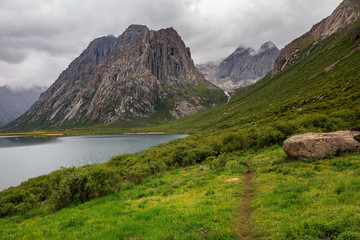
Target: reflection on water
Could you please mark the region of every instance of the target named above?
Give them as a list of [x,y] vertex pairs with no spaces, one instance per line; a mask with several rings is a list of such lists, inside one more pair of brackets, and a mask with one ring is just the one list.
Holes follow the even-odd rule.
[[67,167],[76,166],[80,166],[97,163],[102,163],[106,162],[113,156],[126,153],[138,153],[156,145],[176,139],[185,137],[187,135],[96,135],[92,136],[56,137],[34,137],[30,136],[16,137],[0,137],[0,191],[11,186],[16,186],[26,179],[49,173],[60,168],[62,166]]
[[42,144],[46,143],[53,142],[57,141],[57,138],[51,137],[45,137],[27,136],[13,136],[9,137],[0,137],[0,148],[15,147],[25,146],[38,144]]

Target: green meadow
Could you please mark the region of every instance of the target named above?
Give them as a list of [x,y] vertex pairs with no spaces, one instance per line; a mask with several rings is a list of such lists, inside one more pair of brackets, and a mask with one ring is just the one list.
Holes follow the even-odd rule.
[[[360,23],[351,27],[322,40],[315,44],[307,38],[299,38],[302,48],[299,53],[303,58],[276,76],[268,76],[252,86],[238,91],[231,101],[175,121],[156,126],[133,125],[131,129],[123,129],[116,123],[69,130],[57,129],[40,133],[73,135],[80,134],[144,132],[188,133],[192,136],[155,147],[138,154],[115,156],[106,163],[76,168],[63,168],[50,174],[31,179],[18,186],[0,192],[0,239],[345,239],[360,239],[360,154],[355,152],[344,153],[324,159],[299,160],[286,157],[281,147],[284,140],[293,135],[309,132],[326,132],[360,127],[360,50],[352,51],[359,46]],[[240,181],[224,182],[236,177]],[[200,166],[205,166],[209,170],[200,170]]]
[[[244,172],[251,166],[252,170],[254,194],[251,205],[251,216],[248,223],[253,232],[253,237],[259,239],[358,239],[360,235],[360,204],[360,157],[358,153],[349,153],[327,159],[313,159],[301,161],[286,157],[280,146],[274,146],[255,153],[235,153],[228,157],[225,165],[211,168],[214,157],[210,156],[203,162],[210,170],[200,170],[199,164],[164,172],[155,176],[147,177],[137,183],[124,183],[119,192],[77,205],[72,205],[55,212],[49,209],[45,204],[26,213],[0,219],[0,239],[237,239],[239,206],[243,200],[244,180]],[[240,181],[226,182],[224,181],[238,177]],[[250,159],[250,165],[246,164]]]

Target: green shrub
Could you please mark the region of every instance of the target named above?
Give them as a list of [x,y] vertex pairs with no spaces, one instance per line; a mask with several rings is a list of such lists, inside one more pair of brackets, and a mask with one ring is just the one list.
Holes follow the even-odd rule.
[[141,182],[142,179],[150,175],[151,171],[149,166],[146,164],[139,163],[132,166],[128,169],[128,170],[126,174],[127,179],[130,181],[138,183]]
[[133,154],[122,154],[124,155],[120,155],[112,157],[108,162],[109,165],[116,166],[122,166],[126,165],[134,159],[135,155]]
[[348,231],[341,233],[337,239],[340,240],[359,240],[360,238],[360,232],[356,231]]
[[82,203],[91,199],[114,192],[119,184],[119,179],[115,176],[115,172],[104,167],[96,165],[91,166],[93,167],[74,168],[76,167],[68,168],[62,168],[62,170],[56,171],[53,175],[51,184],[52,186],[52,192],[50,199],[53,204],[55,209],[60,209],[68,205]]
[[208,146],[205,145],[201,146],[191,146],[183,144],[175,148],[175,149],[172,155],[170,164],[172,165],[185,166],[194,165],[194,164],[203,162],[207,157],[211,156],[216,155],[216,151]]
[[292,135],[296,132],[298,128],[293,122],[287,121],[288,122],[282,121],[278,121],[274,124],[274,128],[281,132],[282,133],[284,137],[288,137]]
[[51,196],[51,200],[55,207],[55,209],[60,209],[65,206],[69,205],[73,203],[79,203],[84,202],[88,199],[90,199],[90,193],[86,190],[87,177],[85,171],[77,170],[74,166],[73,168],[63,169],[63,171],[58,174],[54,180],[53,185],[53,191]]
[[338,122],[337,117],[330,117],[326,115],[320,114],[313,114],[309,115],[306,115],[301,117],[297,119],[299,125],[308,130],[319,129],[319,130],[330,131],[336,130],[339,123]]
[[208,163],[211,169],[215,169],[224,168],[227,162],[228,156],[229,155],[224,153],[216,157],[212,157],[207,159],[207,163]]
[[101,165],[93,165],[91,169],[90,168],[87,174],[88,175],[86,187],[90,193],[90,199],[95,198],[109,194],[114,192],[120,190],[120,178],[119,178],[114,170],[107,168]]
[[13,191],[12,191],[4,197],[3,196],[0,200],[0,217],[7,216],[17,213],[22,213],[27,211],[38,205],[38,198],[33,194],[28,191],[21,189],[16,189],[15,187]]
[[242,150],[246,148],[246,138],[242,133],[238,132],[236,133],[229,133],[224,136],[222,142],[221,152],[233,152],[237,150]]
[[272,146],[273,145],[282,143],[285,139],[285,137],[279,130],[275,129],[267,129],[263,131],[262,131],[258,141],[258,147],[261,148],[268,146]]
[[154,175],[158,173],[163,172],[165,169],[166,171],[166,165],[164,160],[162,159],[155,159],[157,160],[153,160],[148,163],[149,169],[151,174]]

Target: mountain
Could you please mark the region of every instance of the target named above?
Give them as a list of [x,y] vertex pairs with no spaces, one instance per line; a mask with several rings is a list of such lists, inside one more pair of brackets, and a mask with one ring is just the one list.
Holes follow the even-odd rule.
[[246,48],[240,47],[235,50],[236,51],[218,64],[214,63],[202,64],[197,66],[207,79],[222,88],[226,90],[243,87],[253,84],[267,74],[272,69],[274,62],[281,52],[272,42],[266,42],[256,51],[251,48]]
[[161,114],[159,118],[168,120],[188,115],[225,101],[226,98],[222,90],[205,80],[201,73],[196,69],[191,58],[190,49],[186,47],[181,38],[173,28],[162,29],[158,31],[150,30],[145,26],[139,25],[131,25],[117,39],[113,36],[103,37],[93,40],[85,50],[69,66],[31,108],[10,126],[18,128],[38,128],[69,127],[118,121],[129,121]]
[[20,116],[30,108],[32,104],[38,100],[40,93],[45,90],[41,87],[37,86],[29,89],[20,89],[14,90],[5,85],[0,88],[0,127],[1,127]]
[[[338,30],[334,32],[334,24],[324,24],[337,18],[332,15],[318,24],[313,29],[319,29],[319,33],[331,33],[331,35],[324,35],[315,42],[311,43],[308,47],[297,51],[297,56],[303,56],[294,59],[292,64],[287,66],[284,70],[272,76],[268,75],[253,85],[239,90],[229,103],[215,107],[161,126],[162,131],[196,133],[204,131],[212,131],[231,129],[247,128],[255,125],[261,127],[267,126],[271,129],[279,123],[279,128],[309,129],[315,131],[313,125],[325,128],[320,131],[326,131],[342,129],[350,129],[360,123],[360,100],[359,96],[360,74],[360,19],[353,23],[349,23],[337,28]],[[348,7],[344,9],[356,9],[355,13],[360,11],[359,1],[344,0],[336,10],[343,9],[342,5]],[[277,61],[281,60],[284,53],[289,47],[294,46],[292,41],[282,52]],[[335,10],[336,16],[344,16]],[[152,128],[153,132],[160,129]],[[354,16],[350,11],[349,16]],[[295,123],[296,127],[291,125]]]
[[274,75],[281,71],[290,66],[305,55],[308,55],[313,47],[320,41],[325,38],[335,33],[345,29],[347,27],[355,23],[359,20],[360,14],[359,8],[360,8],[360,0],[344,0],[334,11],[330,16],[324,19],[320,22],[314,25],[311,30],[300,37],[296,39],[289,44],[285,46],[280,55],[276,60],[273,68],[272,73]]
[[[359,93],[360,77],[360,20],[318,41],[313,47],[299,51],[302,57],[275,76],[269,75],[252,85],[244,88],[231,101],[163,125],[145,129],[145,131],[156,131],[198,133],[183,139],[167,143],[145,151],[140,154],[126,154],[114,157],[108,163],[76,168],[64,169],[26,181],[19,186],[0,192],[0,217],[30,211],[24,215],[0,218],[0,230],[4,239],[38,238],[45,234],[54,238],[85,238],[115,238],[166,239],[171,238],[200,239],[360,239],[359,216],[359,173],[359,153],[353,152],[332,155],[324,159],[297,160],[286,157],[281,146],[287,137],[306,132],[326,132],[360,127],[360,97]],[[90,199],[112,193],[117,190],[121,192],[84,204],[79,204]],[[51,204],[71,206],[57,213],[50,210],[56,208]]]

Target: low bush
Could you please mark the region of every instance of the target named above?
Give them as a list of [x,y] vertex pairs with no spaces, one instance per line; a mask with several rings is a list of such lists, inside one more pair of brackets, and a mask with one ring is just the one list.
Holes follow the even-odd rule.
[[336,239],[341,240],[356,240],[360,239],[360,232],[354,231],[347,231],[342,233],[338,236],[338,238]]
[[50,197],[50,201],[54,206],[55,209],[60,209],[65,206],[73,204],[82,203],[91,199],[111,193],[117,190],[119,185],[119,180],[114,171],[99,165],[93,165],[92,167],[86,168],[85,167],[81,168],[64,168],[60,171],[56,171],[52,176],[51,182],[52,192]]
[[196,146],[192,146],[183,144],[176,147],[171,157],[171,160],[169,164],[173,166],[185,166],[194,165],[194,164],[203,162],[207,157],[212,156],[218,154],[215,150],[210,147],[206,145]]
[[243,174],[243,172],[249,168],[249,167],[248,163],[244,160],[238,157],[230,157],[227,161],[225,167],[225,169],[234,174]]
[[258,149],[263,148],[267,146],[271,146],[283,142],[286,138],[283,133],[276,129],[265,129],[267,130],[263,130],[260,135],[258,141]]
[[134,160],[135,156],[134,154],[122,154],[124,155],[120,155],[112,157],[108,162],[109,165],[115,166],[119,166],[126,165],[130,162]]
[[282,133],[284,137],[288,137],[292,135],[297,132],[298,128],[298,126],[292,121],[286,121],[288,122],[282,121],[278,121],[274,124],[274,128]]
[[126,174],[127,179],[133,182],[139,183],[145,177],[150,175],[151,171],[150,167],[146,164],[139,163],[129,168]]
[[235,133],[230,133],[226,134],[223,136],[222,145],[220,151],[221,152],[233,152],[237,150],[242,150],[246,148],[247,146],[247,140],[245,135],[239,132]]
[[311,130],[316,130],[316,129],[324,131],[333,131],[339,128],[339,120],[337,116],[335,116],[329,117],[328,115],[320,114],[312,114],[310,115],[306,115],[302,116],[297,119],[297,123],[300,125],[298,126],[304,128],[302,129]]
[[12,191],[4,197],[0,198],[0,217],[1,217],[18,213],[26,212],[34,207],[38,204],[38,198],[33,194],[28,191],[21,189],[15,189]]

